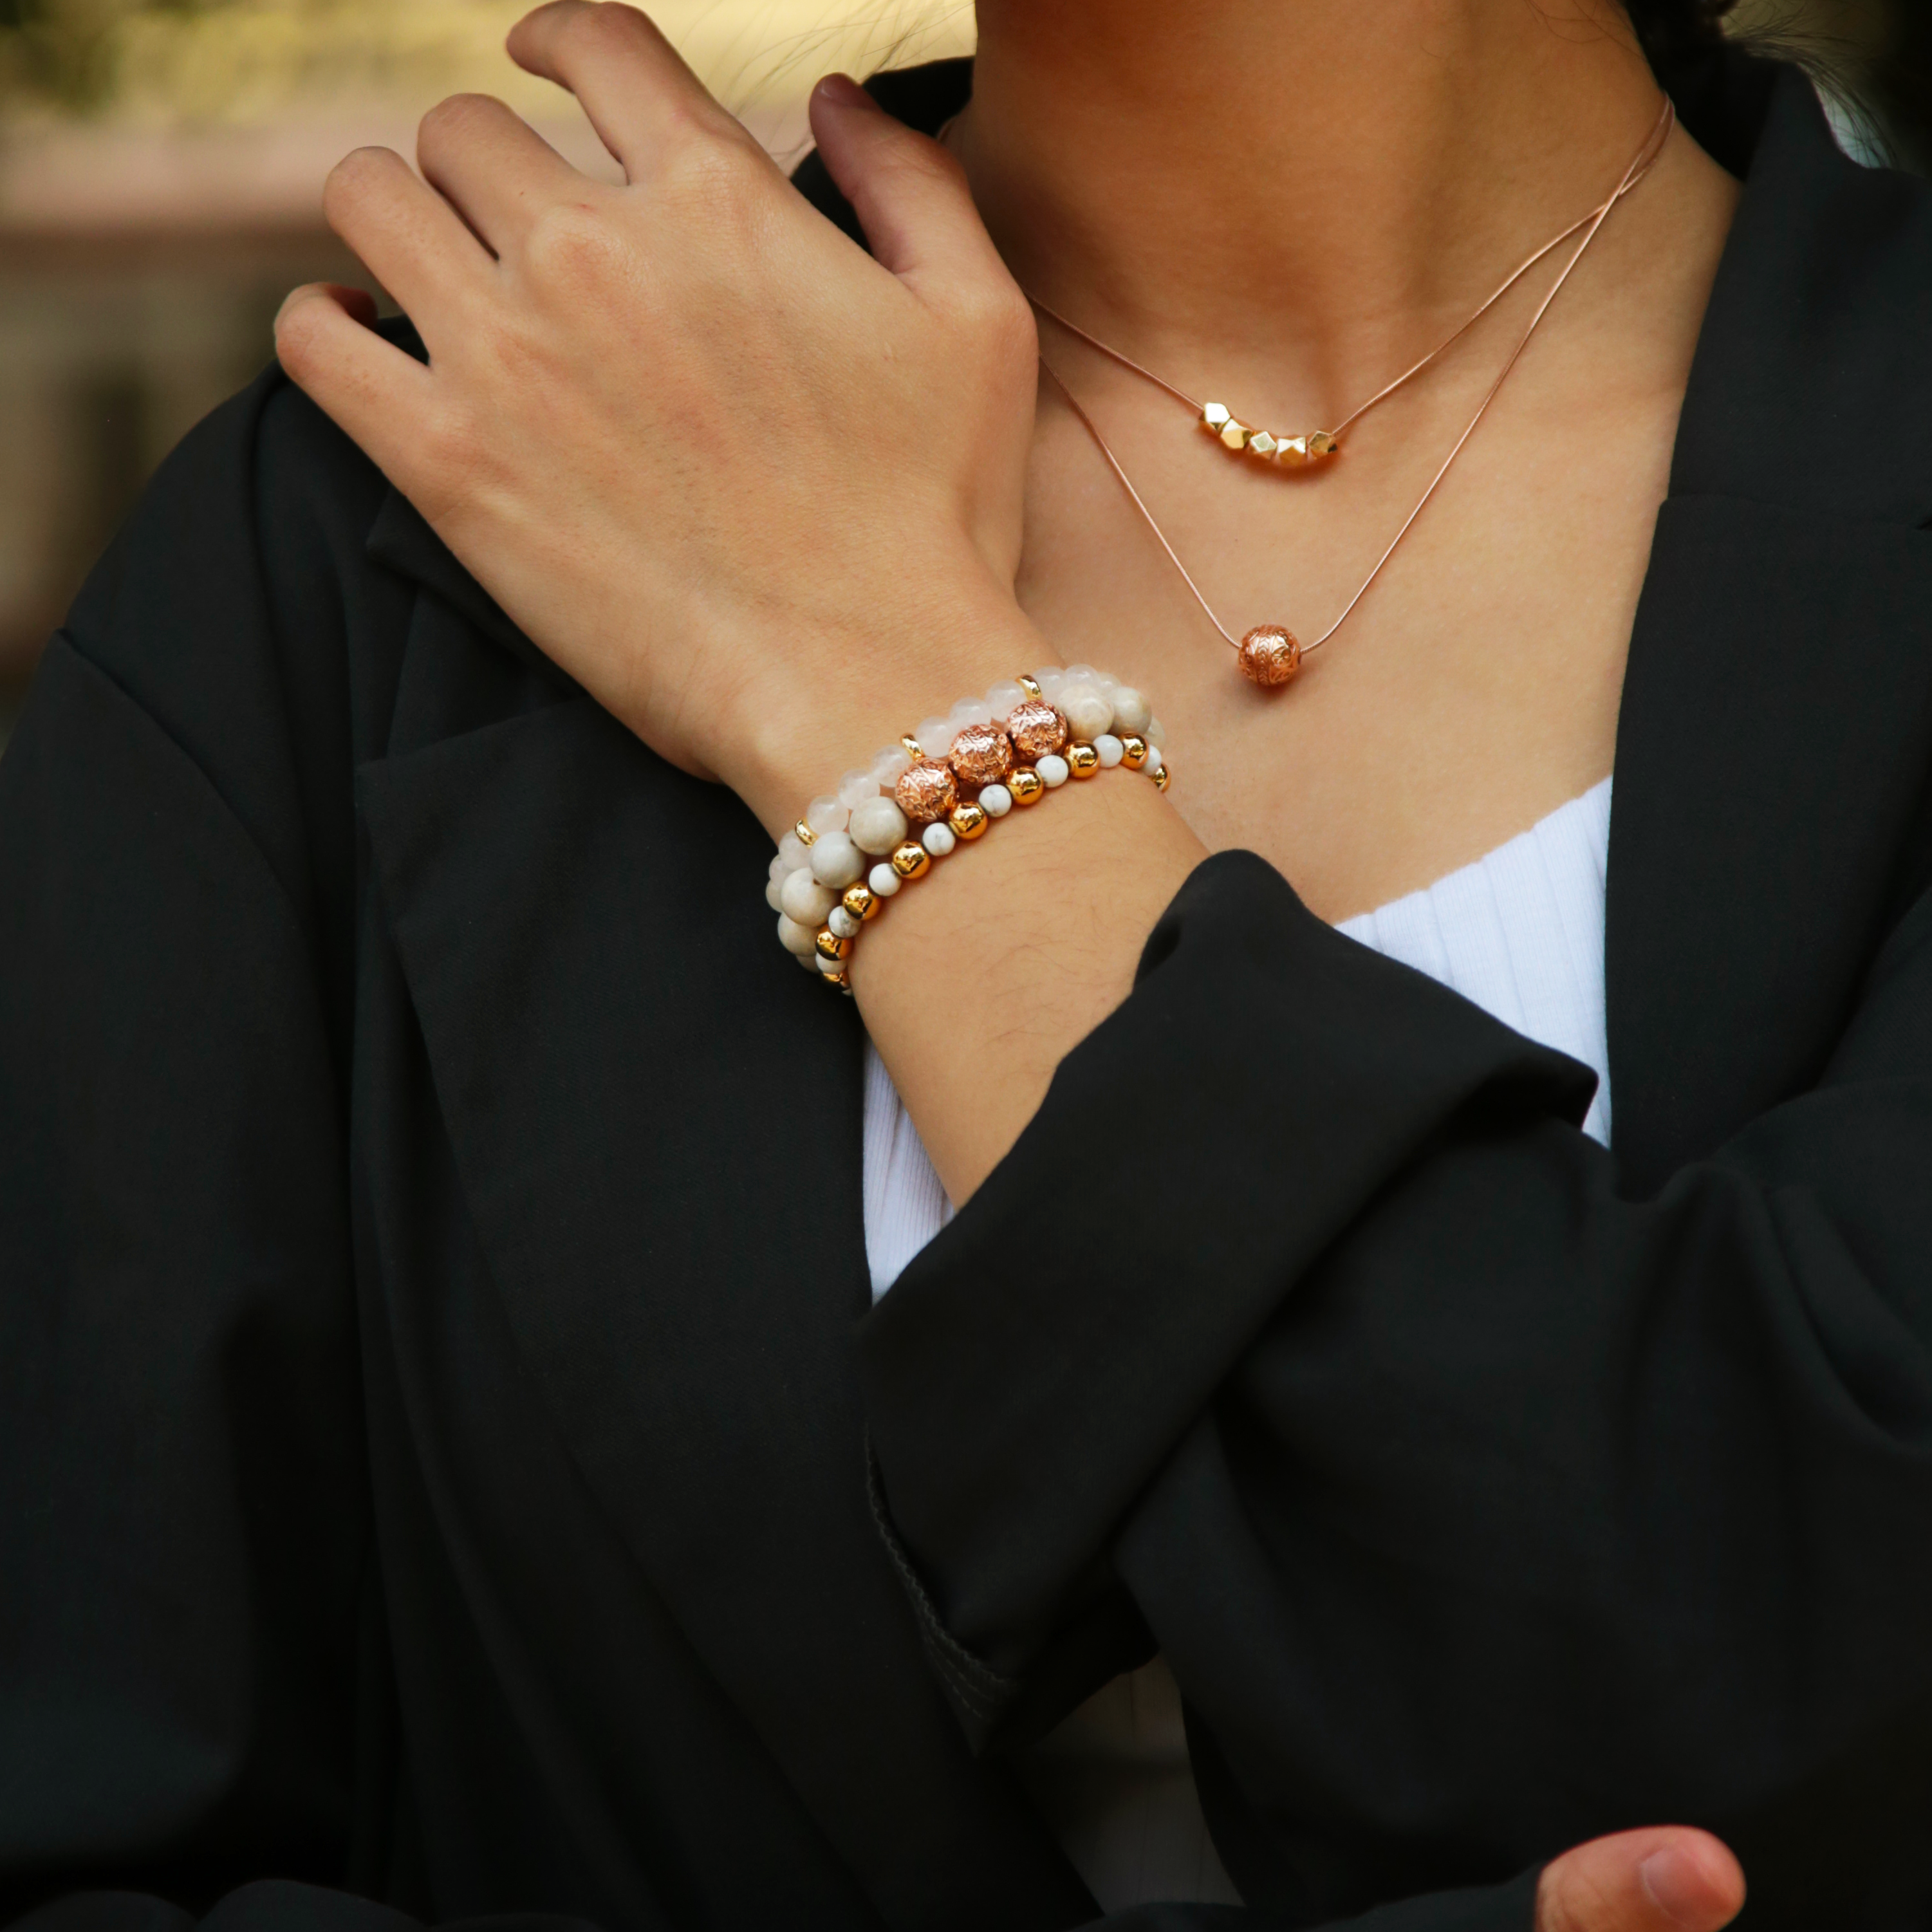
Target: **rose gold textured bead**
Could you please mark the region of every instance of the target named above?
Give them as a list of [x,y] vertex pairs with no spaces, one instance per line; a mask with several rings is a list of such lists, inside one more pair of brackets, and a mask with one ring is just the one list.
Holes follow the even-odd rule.
[[1021,806],[1029,806],[1039,800],[1046,788],[1044,783],[1031,768],[1022,766],[1016,769],[1005,782],[1016,804]]
[[1076,743],[1070,746],[1064,754],[1072,776],[1077,779],[1090,778],[1100,768],[1098,753],[1091,744]]
[[1145,738],[1137,734],[1126,734],[1121,737],[1123,764],[1130,769],[1140,770],[1146,762],[1148,747]]
[[993,724],[969,724],[955,736],[948,760],[962,784],[976,789],[1000,780],[1011,770],[1013,760],[1012,744],[1005,730]]
[[907,841],[895,848],[889,861],[892,868],[902,880],[914,880],[920,877],[931,867],[931,856],[923,845],[916,841]]
[[899,776],[894,788],[895,800],[909,819],[916,823],[930,823],[945,815],[958,800],[958,789],[952,770],[945,763],[922,758]]
[[1285,685],[1295,676],[1300,666],[1302,646],[1292,634],[1280,626],[1259,626],[1246,632],[1239,647],[1238,662],[1244,675],[1259,686],[1272,688]]
[[826,928],[820,930],[814,937],[814,946],[819,957],[827,959],[844,960],[848,957],[852,948],[852,942]]
[[856,884],[848,888],[842,896],[842,902],[847,911],[855,918],[868,920],[876,916],[880,908],[880,902],[869,886],[862,884]]
[[1025,758],[1034,758],[1060,752],[1067,741],[1069,730],[1066,718],[1056,707],[1042,700],[1030,700],[1015,709],[1007,720],[1007,730],[1017,751]]
[[948,824],[957,838],[962,841],[971,841],[982,836],[990,822],[989,814],[976,801],[958,804],[949,815]]

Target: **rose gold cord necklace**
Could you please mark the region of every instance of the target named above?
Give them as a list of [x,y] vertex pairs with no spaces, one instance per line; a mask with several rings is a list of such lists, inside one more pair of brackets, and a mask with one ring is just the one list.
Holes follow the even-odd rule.
[[[1450,338],[1343,422],[1342,430],[1435,361],[1540,260],[1582,229],[1583,237],[1540,303],[1468,424],[1389,544],[1333,624],[1306,646],[1285,627],[1274,623],[1256,626],[1238,638],[1222,622],[1181,560],[1099,428],[1060,375],[1042,356],[1040,364],[1090,436],[1206,616],[1237,655],[1240,669],[1252,682],[1266,688],[1284,686],[1296,675],[1305,656],[1330,640],[1356,609],[1434,495],[1518,363],[1540,324],[1616,205],[1649,172],[1675,124],[1675,107],[1667,100],[1658,121],[1608,200],[1532,257]],[[1198,408],[1181,391],[1076,327],[1061,322],[1115,360]],[[1252,448],[1253,433],[1233,424]],[[1222,430],[1220,439],[1231,448],[1242,448]],[[1327,434],[1330,454],[1339,430]],[[1037,304],[1056,322],[1063,320]],[[1282,440],[1268,439],[1278,448]]]

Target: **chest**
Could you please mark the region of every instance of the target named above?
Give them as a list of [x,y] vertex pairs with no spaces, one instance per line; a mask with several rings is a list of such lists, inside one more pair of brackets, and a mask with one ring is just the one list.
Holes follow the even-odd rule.
[[1411,515],[1482,394],[1472,369],[1384,422],[1372,418],[1326,469],[1289,475],[1226,453],[1166,398],[1093,373],[1092,410],[1186,577],[1051,383],[1044,385],[1030,484],[1022,599],[1064,660],[1106,662],[1153,693],[1184,783],[1172,800],[1210,848],[1247,847],[1271,860],[1324,918],[1342,919],[1402,896],[1480,856],[1601,780],[1611,770],[1628,644],[1662,498],[1680,392],[1656,381],[1596,397],[1550,380],[1505,392],[1349,616],[1286,688],[1266,694],[1246,682],[1186,578],[1230,632],[1280,622],[1308,645],[1332,626]]

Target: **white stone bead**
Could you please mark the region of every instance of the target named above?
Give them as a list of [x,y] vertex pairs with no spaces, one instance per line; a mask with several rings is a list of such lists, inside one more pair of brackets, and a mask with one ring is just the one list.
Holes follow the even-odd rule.
[[811,872],[820,883],[840,892],[862,877],[866,868],[863,855],[848,834],[841,830],[823,835],[811,850]]
[[896,746],[883,749],[874,755],[869,768],[871,775],[882,790],[890,789],[910,765],[910,760],[903,748]]
[[977,802],[991,818],[1003,818],[1012,809],[1014,802],[1011,793],[1004,784],[993,783],[983,787],[978,795]]
[[806,958],[815,952],[815,927],[800,923],[781,914],[777,925],[777,933],[781,944],[789,952],[802,958]]
[[880,783],[867,771],[854,770],[846,772],[841,779],[838,795],[840,801],[849,812],[856,809],[867,800],[879,795]]
[[1085,683],[1076,686],[1070,683],[1059,699],[1060,707],[1066,716],[1074,741],[1090,743],[1108,730],[1113,722],[1112,707],[1093,684]]
[[1111,702],[1115,692],[1121,688],[1120,680],[1112,674],[1104,670],[1096,673],[1094,681],[1103,695],[1106,696]]
[[768,864],[768,878],[781,882],[796,866],[781,851],[776,854]]
[[1066,681],[1066,674],[1060,668],[1048,666],[1036,671],[1034,674],[1034,681],[1040,686],[1043,697],[1049,703],[1055,702]]
[[888,854],[907,837],[908,820],[893,799],[877,795],[855,808],[852,814],[848,836],[862,852],[875,857]]
[[806,825],[821,836],[845,830],[850,809],[835,795],[826,794],[815,798],[808,804],[805,816]]
[[866,882],[876,896],[884,898],[892,896],[899,891],[904,882],[890,865],[883,863],[873,866],[868,875]]
[[815,949],[808,954],[792,956],[799,966],[816,974],[821,963]]
[[788,831],[780,840],[778,851],[778,859],[783,862],[787,873],[808,865],[808,849],[793,831]]
[[1065,759],[1057,754],[1048,754],[1039,758],[1035,765],[1036,772],[1044,784],[1049,788],[1056,788],[1065,782],[1070,776],[1070,768]]
[[810,869],[801,869],[790,874],[782,886],[779,909],[794,922],[814,928],[822,922],[837,896],[830,886],[819,880]]
[[769,880],[764,892],[768,904],[775,911],[783,912],[782,892],[783,880],[775,878]]
[[1101,767],[1112,770],[1121,763],[1124,754],[1124,747],[1120,739],[1110,733],[1103,733],[1095,736],[1091,741]]
[[1164,760],[1159,748],[1150,743],[1142,770],[1146,776],[1152,778],[1163,769]]
[[1066,667],[1064,674],[1069,682],[1078,682],[1085,683],[1096,682],[1098,674],[1092,665],[1082,663]]
[[1152,743],[1162,744],[1165,740],[1164,727],[1159,718],[1150,716],[1144,734]]
[[944,716],[934,716],[922,720],[913,734],[928,760],[944,760],[947,754],[957,728]]
[[953,852],[956,842],[956,836],[949,826],[943,821],[936,820],[926,826],[920,841],[929,854],[936,858],[944,858]]
[[1121,732],[1144,735],[1151,719],[1150,706],[1143,693],[1132,686],[1120,686],[1112,695],[1114,727]]
[[846,964],[845,961],[818,956],[815,962],[819,971],[828,976],[836,974],[843,970]]
[[862,924],[862,920],[853,914],[842,904],[834,905],[828,914],[826,922],[837,937],[850,940],[856,938]]
[[986,700],[992,719],[1003,722],[1016,706],[1025,700],[1025,694],[1022,687],[1014,680],[1004,680],[992,687],[987,694]]
[[992,718],[991,706],[982,699],[970,698],[962,700],[953,706],[949,716],[949,721],[956,734],[969,724],[991,723]]

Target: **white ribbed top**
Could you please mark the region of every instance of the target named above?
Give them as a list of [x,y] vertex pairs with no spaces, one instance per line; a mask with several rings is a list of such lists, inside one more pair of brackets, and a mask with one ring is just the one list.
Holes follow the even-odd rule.
[[[1481,859],[1415,893],[1342,922],[1337,929],[1375,950],[1428,974],[1519,1032],[1593,1067],[1600,1082],[1583,1130],[1607,1144],[1610,1119],[1604,966],[1604,907],[1612,783],[1608,778]],[[1179,1690],[1160,1658],[1102,1688],[1032,1750],[1022,1768],[1023,1779],[1104,1911],[1156,1900],[1239,1904],[1206,1829],[1189,1762]],[[874,1300],[884,1295],[912,1257],[950,1220],[953,1210],[881,1060],[867,1046],[863,1138],[865,1232]]]

